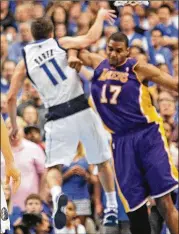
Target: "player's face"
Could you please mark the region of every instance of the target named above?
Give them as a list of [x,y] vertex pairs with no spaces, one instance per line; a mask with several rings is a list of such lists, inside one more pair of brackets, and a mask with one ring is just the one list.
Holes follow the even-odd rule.
[[110,65],[117,67],[118,66],[122,63],[124,62],[127,57],[129,53],[129,49],[126,47],[125,42],[118,42],[111,40],[110,40],[107,45],[107,51],[106,51],[108,59],[109,59]]

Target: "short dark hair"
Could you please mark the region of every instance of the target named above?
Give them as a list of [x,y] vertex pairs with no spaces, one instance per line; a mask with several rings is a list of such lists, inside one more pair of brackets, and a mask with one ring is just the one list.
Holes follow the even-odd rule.
[[41,203],[42,203],[42,199],[41,198],[38,194],[32,194],[34,193],[31,194],[27,197],[25,201],[25,205],[27,205],[27,202],[30,200],[34,199],[35,200],[39,200],[40,202]]
[[174,11],[172,9],[169,5],[165,4],[162,4],[159,9],[166,8],[169,10],[170,14]]
[[31,29],[32,34],[35,40],[47,39],[49,38],[49,34],[54,31],[54,27],[52,22],[50,18],[46,17],[43,17],[39,18],[32,22]]
[[159,31],[163,37],[164,34],[163,31],[159,28],[158,27],[154,27],[151,31],[151,35],[154,31]]
[[127,36],[123,33],[119,32],[115,32],[117,33],[113,33],[108,39],[108,42],[111,40],[118,42],[124,42],[127,48],[129,47],[129,42]]

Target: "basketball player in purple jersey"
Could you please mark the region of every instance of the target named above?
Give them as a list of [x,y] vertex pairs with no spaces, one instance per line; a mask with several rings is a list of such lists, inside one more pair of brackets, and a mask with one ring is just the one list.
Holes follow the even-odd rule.
[[[163,122],[152,103],[147,84],[148,81],[152,81],[174,91],[178,91],[178,83],[169,75],[161,71],[153,65],[139,63],[134,59],[128,57],[129,51],[128,44],[128,40],[125,34],[118,32],[112,35],[108,40],[107,45],[107,60],[97,54],[91,53],[85,50],[79,52],[79,58],[85,66],[89,66],[95,69],[91,87],[92,96],[96,109],[104,123],[112,135],[112,146],[117,183],[120,197],[131,222],[131,230],[133,234],[150,234],[151,230],[148,219],[146,204],[149,196],[155,198],[158,209],[165,220],[172,234],[178,234],[178,214],[173,204],[170,193],[178,187],[178,172],[174,166],[171,159],[163,126]],[[71,58],[72,67],[78,67],[76,63],[72,63],[73,59]]]

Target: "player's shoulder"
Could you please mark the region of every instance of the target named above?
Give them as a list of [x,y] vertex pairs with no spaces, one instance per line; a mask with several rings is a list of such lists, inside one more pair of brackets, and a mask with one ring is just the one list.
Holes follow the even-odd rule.
[[109,66],[109,60],[105,58],[100,56],[101,60],[99,61],[99,65],[97,66],[95,70],[98,70],[106,68]]
[[138,62],[135,58],[129,57],[128,59],[127,57],[126,63],[129,65],[133,66],[137,64]]
[[49,44],[47,45],[51,46],[49,45],[54,43],[57,44],[56,39],[52,38],[48,38],[50,39],[45,39],[35,40],[31,42],[30,42],[25,46],[23,47],[25,48],[29,48],[36,47],[40,46],[44,44]]

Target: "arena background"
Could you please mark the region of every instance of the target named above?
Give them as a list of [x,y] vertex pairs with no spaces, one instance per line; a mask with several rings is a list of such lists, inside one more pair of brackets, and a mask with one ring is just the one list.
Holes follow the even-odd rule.
[[[114,8],[118,17],[113,26],[105,22],[102,36],[97,42],[89,47],[90,51],[98,53],[106,57],[105,50],[107,38],[113,33],[120,30],[128,36],[130,43],[130,56],[143,61],[151,63],[157,66],[162,70],[172,75],[174,79],[178,79],[178,1],[150,1],[150,6],[140,5],[133,6],[129,5],[116,9],[113,5],[114,1],[61,1],[39,0],[34,1],[22,0],[0,2],[1,18],[1,46],[0,50],[1,62],[1,112],[8,126],[7,96],[12,76],[16,65],[22,58],[22,48],[33,40],[30,30],[30,25],[32,20],[45,15],[51,18],[55,27],[55,37],[58,38],[68,35],[73,36],[85,34],[93,23],[99,8]],[[23,219],[24,212],[33,212],[34,210],[41,215],[42,223],[36,227],[35,233],[54,233],[51,219],[52,205],[49,190],[46,184],[44,164],[45,158],[45,142],[44,131],[45,115],[46,111],[37,92],[32,85],[29,79],[25,78],[24,85],[18,96],[18,124],[20,131],[18,142],[13,142],[12,147],[17,167],[21,170],[22,176],[22,182],[18,192],[12,195],[9,187],[4,185],[5,193],[10,215],[11,225],[12,230],[6,233],[18,233],[18,227],[22,230],[21,224]],[[79,216],[75,222],[85,225],[86,233],[96,233],[100,232],[100,226],[103,208],[105,207],[104,195],[94,167],[89,169],[84,170],[84,175],[75,180],[75,175],[71,174],[70,179],[64,180],[64,190],[75,203],[77,207],[77,212]],[[173,159],[177,168],[179,168],[178,159],[178,96],[175,92],[171,92],[150,82],[149,87],[154,105],[163,118],[167,137]],[[153,234],[169,233],[155,206],[155,201],[151,200],[148,204],[152,227],[153,227]],[[130,234],[128,220],[119,198],[119,229],[114,231],[117,233]],[[83,87],[87,96],[90,96],[90,84],[85,77],[81,77]],[[4,162],[1,158],[1,172],[3,179],[4,173]],[[28,205],[29,200],[36,201],[34,208]],[[79,158],[85,164],[86,162],[82,154]],[[174,200],[177,195],[177,191],[173,194]],[[86,180],[87,172],[91,178]],[[28,233],[26,229],[20,233]],[[68,170],[65,168],[64,173]],[[16,230],[12,229],[16,226]]]

